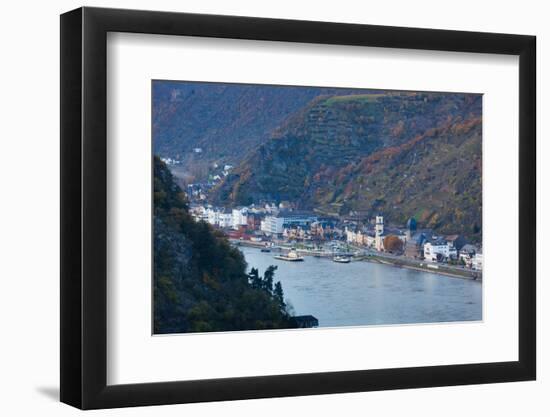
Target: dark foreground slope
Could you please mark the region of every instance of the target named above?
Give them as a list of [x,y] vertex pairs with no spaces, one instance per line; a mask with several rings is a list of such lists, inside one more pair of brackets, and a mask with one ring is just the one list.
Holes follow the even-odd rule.
[[246,273],[246,264],[242,255],[237,249],[231,247],[225,238],[205,223],[196,223],[189,214],[183,193],[174,183],[171,173],[159,159],[155,157],[154,164],[154,330],[155,334],[170,333],[285,328],[294,327],[286,311],[280,284],[273,284],[271,271],[264,275],[265,280]]

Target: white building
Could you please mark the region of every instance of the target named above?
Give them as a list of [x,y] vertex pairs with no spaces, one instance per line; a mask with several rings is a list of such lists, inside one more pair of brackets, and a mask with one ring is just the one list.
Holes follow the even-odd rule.
[[247,226],[248,210],[246,207],[238,207],[233,209],[232,210],[232,228],[236,230],[237,230],[242,226]]
[[216,225],[219,224],[219,211],[216,209],[212,208],[208,208],[206,211],[207,222],[212,225]]
[[465,244],[461,249],[459,255],[459,259],[463,262],[466,267],[473,268],[473,264],[476,256],[477,248],[474,246],[470,244]]
[[202,221],[208,222],[209,216],[208,218],[208,213],[207,209],[203,206],[199,206],[195,207],[191,207],[190,212],[193,217],[197,222]]
[[261,231],[265,232],[265,233],[273,235],[282,234],[284,230],[284,218],[277,216],[267,216],[261,221],[261,225],[260,227]]
[[483,255],[481,252],[477,252],[474,257],[473,260],[472,264],[472,268],[478,271],[481,271],[483,266]]
[[226,212],[222,209],[207,208],[206,212],[207,220],[211,225],[217,226],[221,228],[228,228],[232,227],[233,221],[232,212]]
[[439,260],[447,260],[451,258],[456,258],[457,254],[456,249],[450,244],[446,241],[442,239],[438,240],[429,241],[424,244],[424,258],[429,261],[435,262]]
[[356,235],[355,231],[352,230],[347,227],[345,229],[346,237],[346,241],[351,244],[356,243],[357,238]]
[[290,211],[286,212],[280,211],[279,214],[266,216],[264,220],[261,224],[261,230],[266,233],[271,234],[279,234],[283,233],[285,227],[288,228],[295,228],[299,227],[303,229],[309,229],[310,225],[318,220],[317,216],[313,214],[305,212]]
[[221,228],[228,228],[232,227],[232,213],[230,212],[220,212],[219,217],[219,222],[218,226]]

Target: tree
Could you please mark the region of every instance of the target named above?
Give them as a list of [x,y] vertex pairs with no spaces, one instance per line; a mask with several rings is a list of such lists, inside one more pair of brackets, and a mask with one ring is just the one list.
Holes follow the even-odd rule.
[[285,307],[284,299],[284,295],[281,283],[280,281],[277,281],[274,287],[273,293],[274,299],[278,302],[281,307],[282,311]]
[[252,268],[248,276],[251,287],[255,289],[260,289],[262,286],[262,280],[260,276],[257,268]]
[[[155,189],[154,224],[154,333],[173,333],[294,328],[295,324],[274,294],[273,282],[276,267],[268,268],[263,278],[256,267],[247,272],[247,265],[243,255],[237,248],[232,247],[225,236],[204,222],[196,222],[189,213],[185,196],[174,180],[165,164],[155,157],[154,185]],[[277,292],[277,298],[282,296],[282,287]]]
[[267,268],[267,269],[264,274],[263,281],[263,287],[268,293],[273,294],[273,288],[274,276],[276,269],[277,271],[277,266],[272,265]]
[[393,235],[388,235],[384,240],[384,249],[389,252],[396,253],[402,252],[403,248],[403,243],[401,239],[397,236]]

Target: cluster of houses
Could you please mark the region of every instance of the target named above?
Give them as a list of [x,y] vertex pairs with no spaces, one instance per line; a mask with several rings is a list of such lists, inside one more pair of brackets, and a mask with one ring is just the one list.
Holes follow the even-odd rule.
[[446,262],[457,263],[476,270],[482,270],[483,257],[481,248],[468,243],[464,237],[458,234],[443,236],[437,235],[431,229],[417,230],[417,224],[415,218],[410,218],[407,222],[405,230],[394,228],[385,228],[383,216],[379,215],[375,220],[374,226],[371,225],[346,229],[346,239],[349,244],[367,247],[382,252],[389,251],[385,246],[386,238],[392,236],[401,242],[401,248],[398,252],[406,257],[414,259],[421,259],[431,262]]
[[[287,241],[316,242],[345,240],[348,244],[381,252],[389,252],[409,258],[428,261],[459,264],[475,270],[482,270],[483,257],[481,248],[468,243],[462,235],[441,236],[428,229],[417,230],[417,222],[413,217],[408,220],[404,229],[386,226],[382,215],[377,216],[366,225],[340,219],[324,218],[313,212],[288,209],[280,205],[270,204],[259,206],[237,207],[230,209],[208,205],[192,204],[190,208],[191,213],[197,221],[204,221],[218,228],[223,229],[230,238],[258,241],[280,239]],[[392,247],[385,246],[393,239]],[[395,241],[399,243],[395,249]]]
[[296,241],[308,241],[342,239],[344,235],[344,230],[337,227],[337,220],[329,218],[323,218],[312,212],[287,209],[283,205],[267,204],[261,206],[237,207],[232,209],[214,207],[209,205],[192,204],[190,208],[191,213],[197,221],[204,221],[220,229],[224,229],[230,237],[255,240],[270,240],[275,238]]
[[[233,165],[227,164],[222,166],[215,162],[212,166],[215,171],[208,176],[208,180],[206,182],[198,183],[191,183],[186,185],[186,193],[190,200],[194,202],[207,202],[207,196],[210,190],[221,182],[224,178],[228,176],[233,169]],[[202,150],[201,148],[194,148]]]
[[171,166],[176,165],[180,165],[181,163],[181,161],[173,158],[167,158],[161,157],[163,158],[160,158],[166,165]]

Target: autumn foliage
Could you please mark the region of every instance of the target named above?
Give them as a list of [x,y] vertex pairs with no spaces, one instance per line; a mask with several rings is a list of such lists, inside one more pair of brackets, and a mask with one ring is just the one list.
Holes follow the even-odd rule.
[[388,235],[384,240],[384,248],[387,252],[398,253],[402,252],[403,250],[403,241],[398,237],[394,235]]

